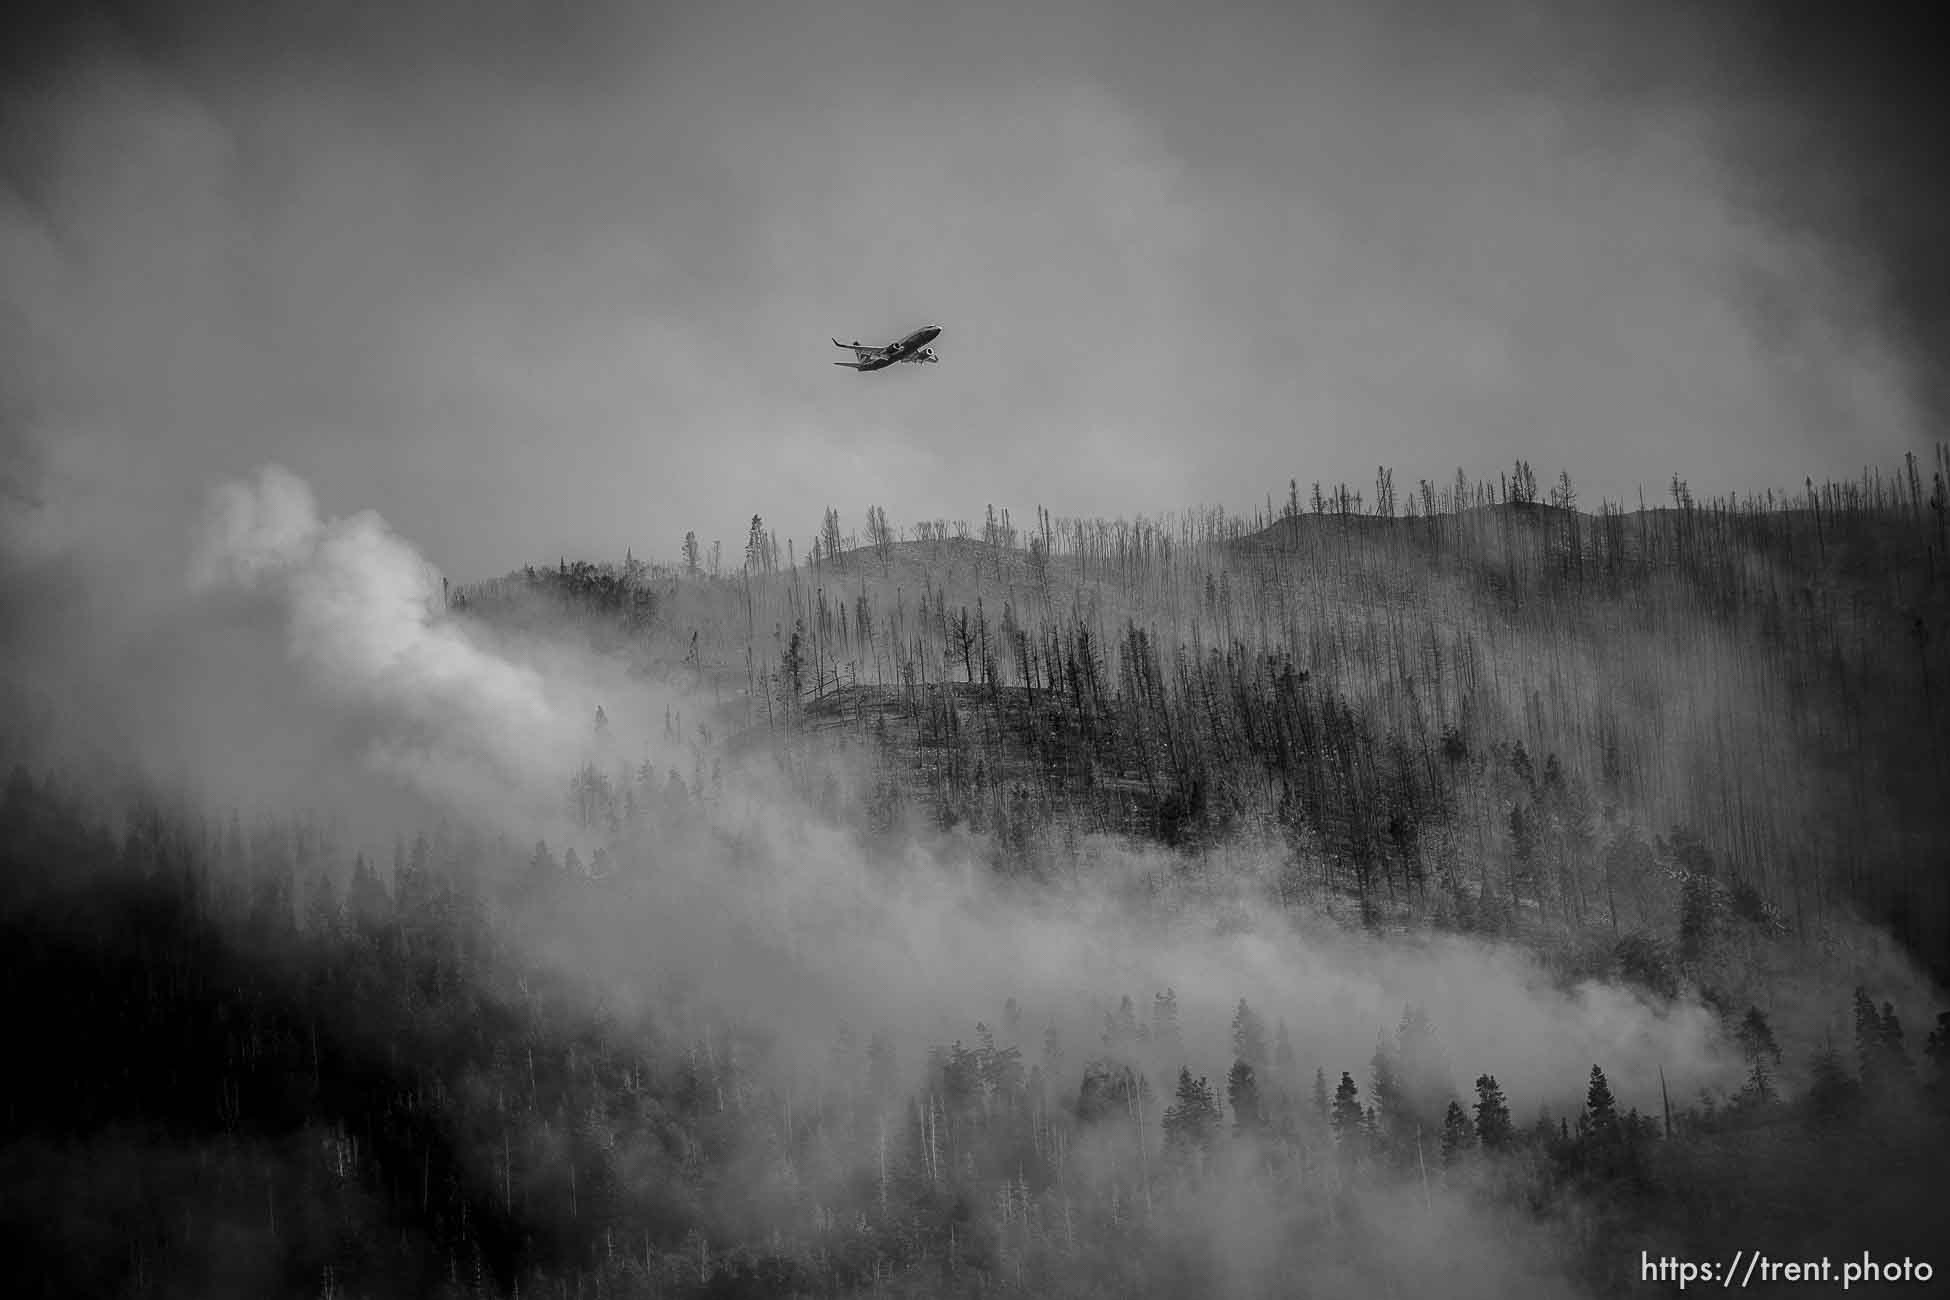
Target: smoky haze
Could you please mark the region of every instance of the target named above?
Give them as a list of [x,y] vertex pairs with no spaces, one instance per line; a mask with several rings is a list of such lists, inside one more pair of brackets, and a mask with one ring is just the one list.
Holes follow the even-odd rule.
[[[324,811],[369,853],[442,818],[593,855],[563,796],[578,764],[688,766],[657,721],[705,703],[588,650],[449,616],[441,583],[566,556],[671,555],[687,529],[737,554],[751,515],[806,538],[827,503],[912,520],[979,517],[986,503],[1120,516],[1212,501],[1252,509],[1271,484],[1497,472],[1519,458],[1621,500],[1682,473],[1700,495],[1849,474],[1918,446],[1939,394],[1929,294],[1895,287],[1915,245],[1788,184],[1814,158],[1827,194],[1852,177],[1846,132],[1800,144],[1825,102],[1788,93],[1741,19],[1621,6],[1484,7],[1477,21],[1434,21],[1401,5],[1234,6],[1192,25],[1183,6],[743,7],[495,4],[348,7],[328,30],[302,5],[90,6],[17,29],[1,89],[0,708],[21,722],[0,753],[177,789],[202,810]],[[1071,1097],[1117,999],[1177,990],[1193,1072],[1223,1077],[1237,999],[1290,1026],[1303,1068],[1356,1077],[1409,1001],[1429,1009],[1459,1094],[1494,1069],[1520,1124],[1576,1111],[1589,1066],[1602,1063],[1624,1108],[1738,1083],[1741,1064],[1707,1007],[1554,976],[1517,948],[1457,937],[1361,936],[1286,918],[1222,925],[1249,897],[1150,905],[1164,855],[1087,839],[1079,879],[1034,899],[990,879],[970,839],[911,825],[880,839],[817,817],[764,760],[730,770],[716,810],[671,820],[603,892],[522,914],[507,959],[553,965],[594,1005],[695,987],[705,1012],[769,1029],[786,1068],[816,1069],[842,1023],[891,1032],[909,1082],[925,1051],[1019,1001],[1026,1049],[1053,1025],[1070,1052],[1055,1092]],[[1534,1293],[1545,1283],[1483,1253],[1490,1233],[1463,1191],[1375,1212],[1430,1229],[1408,1269],[1426,1290],[1449,1284],[1466,1250],[1483,1294]],[[940,322],[943,364],[860,376],[834,368],[828,337],[886,338]],[[1177,1225],[1248,1272],[1269,1222],[1224,1199]],[[1821,1040],[1836,990],[1811,983],[1778,1017],[1797,1050]],[[1920,1008],[1932,990],[1893,955],[1879,987]],[[1321,1276],[1322,1293],[1363,1294],[1364,1279]],[[1873,171],[1897,195],[1906,173],[1885,155]]]
[[[767,1027],[802,1065],[820,1061],[841,1021],[898,1032],[913,1062],[929,1042],[969,1035],[971,1007],[996,1011],[1015,997],[1033,1026],[1056,1022],[1086,1054],[1119,997],[1176,989],[1192,1049],[1218,1073],[1230,1049],[1216,1034],[1241,996],[1275,1009],[1327,1059],[1363,1067],[1378,1031],[1391,1030],[1407,1002],[1423,1004],[1462,1054],[1481,1053],[1517,1097],[1563,1105],[1593,1060],[1612,1062],[1621,1097],[1650,1106],[1661,1067],[1688,1093],[1735,1066],[1701,1005],[1656,1006],[1623,989],[1593,983],[1566,992],[1522,953],[1447,937],[1374,944],[1323,925],[1230,935],[1215,927],[1215,904],[1249,905],[1251,896],[1189,900],[1176,921],[1156,917],[1142,882],[1171,875],[1170,855],[1091,839],[1086,869],[1061,905],[997,885],[967,840],[910,827],[894,848],[873,849],[856,830],[817,820],[763,758],[734,768],[725,805],[708,826],[681,819],[662,828],[628,897],[564,910],[527,930],[533,949],[592,990],[653,989],[671,979],[703,989],[717,1013]],[[401,783],[443,815],[591,854],[604,836],[569,824],[562,791],[578,763],[689,765],[688,753],[647,723],[666,712],[703,711],[704,699],[626,678],[615,663],[561,644],[500,638],[442,615],[438,573],[373,511],[330,517],[303,480],[275,465],[214,488],[196,525],[185,602],[203,613],[206,644],[232,639],[234,626],[280,624],[282,637],[258,636],[246,679],[289,674],[289,716],[357,741],[331,750],[294,791],[352,789],[360,778]],[[244,738],[253,716],[206,697],[199,707]],[[604,700],[618,720],[599,742],[589,719]],[[211,784],[200,793],[220,806],[238,791]],[[343,818],[362,814],[357,802],[328,810]]]
[[[970,841],[915,828],[878,843],[813,815],[763,758],[730,771],[718,811],[665,822],[607,890],[521,913],[508,957],[554,968],[594,1006],[653,1009],[673,986],[693,990],[692,1016],[762,1028],[778,1043],[778,1068],[818,1071],[843,1023],[889,1034],[909,1080],[930,1044],[970,1037],[974,1021],[1017,999],[1029,1051],[1052,1026],[1071,1055],[1052,1087],[1068,1095],[1119,997],[1176,989],[1194,1072],[1221,1076],[1231,1050],[1222,1032],[1239,997],[1289,1026],[1305,1067],[1366,1076],[1366,1060],[1411,1001],[1429,1009],[1459,1094],[1481,1070],[1495,1069],[1521,1122],[1574,1110],[1590,1063],[1605,1062],[1623,1105],[1657,1106],[1661,1078],[1686,1091],[1731,1080],[1740,1069],[1706,1007],[1687,1001],[1660,1005],[1604,983],[1561,984],[1519,950],[1452,937],[1380,939],[1272,917],[1240,931],[1215,924],[1215,897],[1157,911],[1143,881],[1170,873],[1166,855],[1090,839],[1072,884],[1028,897],[995,882]],[[701,711],[705,701],[624,679],[617,664],[566,645],[492,635],[441,611],[439,573],[372,510],[335,516],[293,472],[272,465],[215,486],[185,521],[174,584],[149,594],[157,609],[141,652],[98,708],[123,715],[101,743],[144,729],[134,753],[215,809],[244,799],[324,810],[377,849],[410,812],[593,852],[597,839],[562,815],[564,775],[579,761],[677,763],[685,757],[644,723],[667,707]],[[1190,1248],[1224,1244],[1228,1267],[1250,1273],[1277,1227],[1236,1207],[1184,1216],[1175,1229]],[[1424,1207],[1429,1257],[1400,1267],[1430,1281],[1474,1230],[1466,1194],[1439,1192],[1440,1215]],[[1487,1289],[1542,1285],[1514,1259],[1480,1261]],[[591,736],[592,703],[607,700],[620,721],[606,742]],[[1157,1087],[1168,1095],[1173,1063],[1157,1060]],[[63,680],[45,661],[26,681]],[[282,768],[253,751],[269,743]]]
[[[1680,7],[1486,5],[1465,21],[1399,5],[1231,6],[1189,25],[1178,7],[584,6],[571,18],[500,0],[487,6],[352,7],[327,26],[296,5],[104,5],[16,23],[1,133],[0,286],[8,306],[8,421],[44,463],[9,474],[22,494],[104,490],[91,469],[140,491],[97,498],[131,544],[155,546],[211,481],[271,459],[407,528],[447,571],[478,578],[561,552],[671,555],[687,529],[735,549],[753,512],[787,535],[810,536],[827,502],[851,517],[878,501],[900,520],[978,517],[987,503],[1081,515],[1147,513],[1208,501],[1249,509],[1290,477],[1366,484],[1383,462],[1404,478],[1569,468],[1590,500],[1658,494],[1676,472],[1700,495],[1851,473],[1920,444],[1934,357],[1926,281],[1902,274],[1914,242],[1836,202],[1858,169],[1902,212],[1903,148],[1864,152],[1873,69],[1846,62],[1814,81],[1802,46],[1760,18]],[[827,337],[892,338],[927,320],[942,324],[944,365],[863,376],[831,367]]]
[[[652,1008],[671,986],[695,990],[694,1015],[762,1028],[775,1038],[781,1068],[818,1071],[843,1023],[889,1034],[910,1080],[929,1044],[971,1037],[974,1021],[1017,999],[1030,1052],[1051,1026],[1068,1046],[1070,1065],[1051,1084],[1067,1095],[1119,997],[1177,990],[1192,1068],[1217,1078],[1230,1057],[1222,1029],[1241,996],[1289,1025],[1305,1066],[1365,1076],[1367,1056],[1412,1000],[1429,1008],[1462,1094],[1476,1073],[1493,1067],[1525,1124],[1543,1107],[1575,1110],[1583,1072],[1604,1060],[1623,1104],[1656,1106],[1660,1075],[1686,1090],[1730,1079],[1739,1068],[1702,1005],[1657,1005],[1596,982],[1564,988],[1520,951],[1453,938],[1378,940],[1273,918],[1242,934],[1215,926],[1210,898],[1158,915],[1140,882],[1169,872],[1167,858],[1104,840],[1085,843],[1086,872],[1055,896],[1020,896],[990,878],[971,842],[910,828],[889,847],[818,819],[760,762],[731,771],[719,813],[667,823],[609,891],[521,915],[511,956],[555,968],[594,1005]],[[645,723],[666,708],[701,711],[704,701],[625,679],[616,664],[572,647],[494,635],[442,612],[438,571],[376,512],[334,513],[290,470],[271,465],[211,487],[149,591],[139,629],[109,573],[93,573],[93,596],[50,605],[90,650],[68,665],[50,652],[13,665],[18,680],[60,699],[53,729],[111,746],[209,806],[323,810],[374,854],[415,814],[594,852],[596,839],[562,815],[564,777],[580,761],[682,763],[686,758]],[[1249,1270],[1275,1227],[1237,1208],[1183,1218],[1176,1230],[1190,1244],[1224,1243],[1231,1268]],[[1428,1250],[1470,1233],[1467,1197],[1444,1193]],[[1535,1285],[1513,1262],[1483,1261],[1485,1287]],[[592,704],[607,701],[618,722],[606,743],[591,737]],[[1168,1095],[1172,1065],[1160,1059],[1156,1086]]]

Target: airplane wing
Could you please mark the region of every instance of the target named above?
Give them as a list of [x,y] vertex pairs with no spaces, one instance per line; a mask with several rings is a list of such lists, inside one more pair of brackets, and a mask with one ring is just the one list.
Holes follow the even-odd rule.
[[888,349],[863,345],[856,341],[852,343],[842,343],[835,338],[832,340],[836,347],[853,349],[857,362],[867,362],[876,360],[885,355]]

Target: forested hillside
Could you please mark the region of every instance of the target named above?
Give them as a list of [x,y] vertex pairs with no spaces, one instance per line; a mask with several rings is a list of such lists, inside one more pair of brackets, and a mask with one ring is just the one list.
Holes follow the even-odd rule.
[[1858,908],[1950,977],[1950,831],[1936,793],[1950,777],[1941,695],[1950,661],[1943,450],[1928,478],[1913,457],[1895,475],[1737,501],[1696,502],[1675,478],[1672,506],[1582,513],[1568,475],[1541,501],[1527,465],[1500,479],[1397,494],[1384,470],[1371,508],[1349,489],[1300,491],[1249,520],[1212,512],[1159,521],[1060,521],[1041,514],[1030,531],[993,512],[980,530],[932,522],[899,539],[876,507],[858,547],[832,511],[802,560],[757,518],[735,574],[690,537],[678,568],[560,566],[460,590],[458,606],[491,619],[523,608],[579,609],[611,644],[623,644],[612,585],[657,610],[634,643],[647,660],[712,692],[714,733],[737,743],[752,729],[858,733],[878,746],[883,800],[918,799],[937,820],[994,831],[1022,868],[1050,865],[1033,847],[1059,825],[1121,831],[1197,851],[1241,834],[1277,838],[1281,897],[1487,929],[1605,925],[1616,935],[1667,915],[1682,883],[1812,940],[1827,920]]
[[1950,621],[1944,449],[1935,464],[1778,498],[1624,508],[1581,509],[1569,476],[1541,497],[1526,465],[1495,483],[1289,493],[1249,519],[1208,511],[1169,520],[893,527],[875,506],[860,543],[832,510],[805,551],[755,518],[736,563],[691,535],[673,565],[568,559],[432,593],[431,626],[536,677],[620,666],[537,820],[502,788],[398,835],[355,808],[229,807],[11,747],[0,834],[6,1009],[26,1029],[7,1087],[3,1224],[20,1296],[1623,1295],[1642,1291],[1641,1254],[1724,1261],[1738,1247],[1790,1258],[1930,1258],[1950,1120],[1950,892],[1941,705]]

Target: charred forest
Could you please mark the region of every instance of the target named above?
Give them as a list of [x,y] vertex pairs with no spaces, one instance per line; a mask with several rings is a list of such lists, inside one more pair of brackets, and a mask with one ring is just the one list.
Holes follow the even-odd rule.
[[[0,825],[0,981],[14,1025],[0,1163],[8,1295],[31,1296],[1622,1296],[1643,1290],[1641,1256],[1936,1259],[1950,1110],[1950,617],[1949,448],[1847,481],[1702,501],[1676,476],[1659,502],[1584,504],[1568,472],[1542,487],[1526,462],[1487,478],[1331,487],[1295,480],[1256,510],[1135,518],[891,522],[881,506],[711,540],[655,524],[663,561],[560,556],[494,579],[438,580],[376,516],[321,521],[303,492],[266,475],[217,501],[196,616],[326,684],[322,702],[240,711],[213,742],[264,779],[229,787],[70,726],[90,701],[10,661]],[[286,769],[275,746],[309,733],[334,737]]]

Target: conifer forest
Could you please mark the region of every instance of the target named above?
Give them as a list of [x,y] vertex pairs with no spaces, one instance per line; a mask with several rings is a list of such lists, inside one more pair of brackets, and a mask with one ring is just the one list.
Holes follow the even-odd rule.
[[[1658,501],[1586,501],[1570,468],[1323,485],[1296,476],[1252,511],[1091,520],[986,507],[976,521],[898,520],[898,503],[856,502],[715,539],[667,523],[624,557],[555,555],[500,577],[439,579],[412,550],[410,520],[321,519],[303,484],[269,470],[220,492],[200,543],[197,601],[239,613],[197,690],[238,689],[252,644],[323,692],[236,713],[165,754],[134,753],[136,725],[96,727],[118,685],[58,686],[18,671],[33,629],[9,631],[0,741],[0,978],[9,1024],[0,1213],[8,1296],[190,1297],[1577,1296],[1672,1293],[1642,1272],[1646,1258],[1909,1261],[1910,1277],[1873,1293],[1928,1295],[1940,1271],[1950,1130],[1950,447],[1840,481],[1702,500],[1676,475]],[[1748,1292],[1834,1294],[1761,1276]]]

